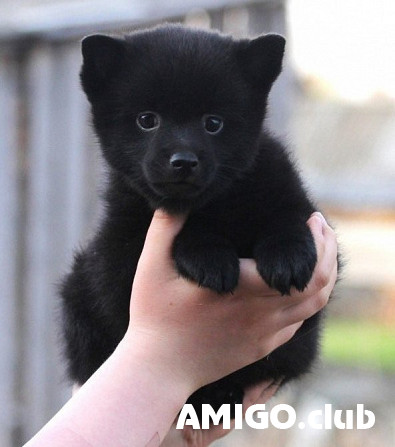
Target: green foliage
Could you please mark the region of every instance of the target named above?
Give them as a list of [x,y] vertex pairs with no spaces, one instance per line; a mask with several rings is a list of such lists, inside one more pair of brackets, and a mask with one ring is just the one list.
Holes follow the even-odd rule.
[[325,326],[322,343],[323,360],[331,363],[335,363],[344,365],[366,367],[395,372],[395,328],[378,324],[370,321],[360,321],[329,319]]

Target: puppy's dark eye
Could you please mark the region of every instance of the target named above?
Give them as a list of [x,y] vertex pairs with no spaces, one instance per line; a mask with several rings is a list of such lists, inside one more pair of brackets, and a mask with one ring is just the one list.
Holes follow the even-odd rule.
[[219,117],[214,115],[208,115],[203,117],[203,121],[204,127],[207,132],[211,134],[216,134],[220,132],[222,130],[223,126],[223,122],[222,118]]
[[137,124],[142,130],[147,131],[153,130],[159,127],[160,122],[159,120],[159,116],[156,114],[152,112],[143,112],[138,115],[136,120]]

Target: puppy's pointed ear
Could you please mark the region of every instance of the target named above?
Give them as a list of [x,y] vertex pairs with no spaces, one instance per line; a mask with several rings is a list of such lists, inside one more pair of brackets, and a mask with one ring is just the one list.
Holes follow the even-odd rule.
[[82,41],[81,47],[83,58],[83,63],[80,75],[82,86],[89,99],[94,95],[99,93],[105,89],[111,79],[121,67],[126,57],[126,45],[123,39],[96,34],[85,37]]
[[285,38],[276,34],[267,34],[248,41],[244,40],[239,43],[238,55],[238,62],[247,79],[256,87],[269,88],[281,71],[285,45]]

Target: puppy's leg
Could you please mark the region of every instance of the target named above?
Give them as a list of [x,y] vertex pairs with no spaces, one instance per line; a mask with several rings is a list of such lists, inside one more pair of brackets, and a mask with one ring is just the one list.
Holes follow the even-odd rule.
[[195,281],[201,286],[209,288],[219,293],[228,293],[233,291],[237,286],[239,275],[239,261],[236,250],[230,242],[223,237],[207,232],[201,229],[197,232],[185,227],[176,238],[173,248],[173,256],[175,260],[177,268],[181,275],[188,279]]
[[292,286],[301,291],[305,288],[311,278],[317,259],[315,244],[310,230],[306,224],[302,223],[291,226],[276,227],[275,231],[268,234],[261,234],[256,243],[254,249],[254,255],[259,273],[268,285],[278,290],[283,294],[289,294]]

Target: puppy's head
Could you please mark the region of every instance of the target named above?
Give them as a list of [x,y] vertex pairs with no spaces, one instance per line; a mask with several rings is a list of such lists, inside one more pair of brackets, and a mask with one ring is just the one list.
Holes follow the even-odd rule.
[[190,29],[181,26],[167,25],[119,38],[97,35],[87,36],[82,43],[83,62],[81,77],[83,88],[92,106],[94,126],[99,137],[104,155],[110,166],[136,190],[145,197],[153,208],[162,207],[171,212],[185,211],[202,205],[222,193],[248,170],[257,155],[259,136],[265,112],[268,93],[281,69],[285,40],[279,35],[265,35],[252,40],[235,40],[217,33]]

